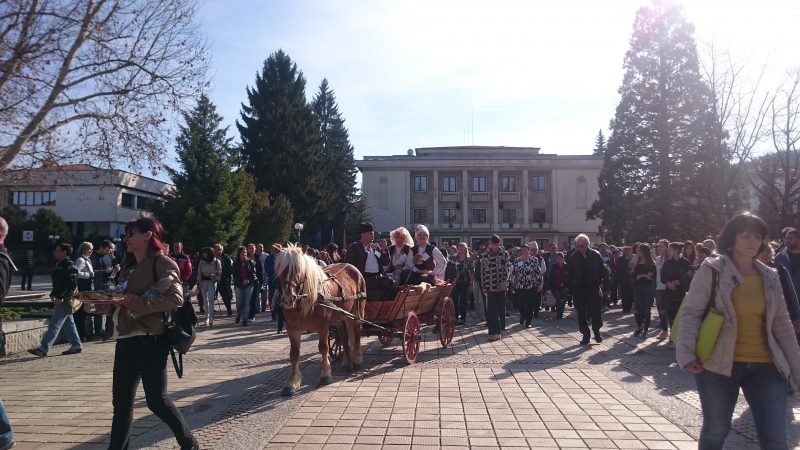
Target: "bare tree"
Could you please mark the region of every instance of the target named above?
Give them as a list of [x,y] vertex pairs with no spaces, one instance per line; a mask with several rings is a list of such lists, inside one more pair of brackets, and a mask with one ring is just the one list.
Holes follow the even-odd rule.
[[[729,51],[720,51],[712,41],[706,47],[705,57],[701,59],[701,69],[713,92],[714,98],[713,142],[708,143],[706,158],[702,161],[703,169],[700,182],[704,188],[698,190],[702,199],[698,204],[697,216],[707,220],[709,229],[720,229],[722,225],[740,206],[744,199],[739,198],[742,194],[737,187],[746,185],[745,169],[750,161],[754,148],[766,138],[765,123],[770,109],[771,95],[760,87],[766,68],[765,64],[754,79],[748,78],[748,62],[734,60]],[[707,180],[715,180],[710,185]]]
[[771,104],[769,122],[769,132],[774,152],[763,156],[755,161],[755,176],[751,184],[759,197],[759,212],[773,219],[772,224],[773,230],[778,230],[786,226],[797,224],[800,199],[800,149],[797,145],[800,141],[800,67],[790,72],[788,80],[782,88],[777,91]]
[[28,167],[45,162],[71,163],[85,162],[112,167],[127,166],[138,169],[147,166],[155,173],[161,165],[173,115],[202,90],[209,58],[206,45],[195,20],[197,7],[195,0],[0,0],[0,171],[11,165]]

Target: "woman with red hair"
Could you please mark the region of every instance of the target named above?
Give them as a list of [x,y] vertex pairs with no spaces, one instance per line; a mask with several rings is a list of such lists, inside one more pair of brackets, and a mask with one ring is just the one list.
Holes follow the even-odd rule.
[[117,291],[124,294],[124,299],[120,301],[114,315],[116,345],[114,362],[112,396],[113,416],[109,449],[127,449],[130,442],[134,401],[140,378],[143,385],[147,404],[151,411],[168,425],[175,435],[181,449],[195,449],[199,447],[183,417],[172,401],[167,398],[167,358],[170,346],[165,334],[163,312],[177,310],[183,302],[183,291],[176,263],[164,254],[163,227],[158,221],[148,218],[138,218],[127,223],[125,229],[125,240],[128,252],[124,260]]

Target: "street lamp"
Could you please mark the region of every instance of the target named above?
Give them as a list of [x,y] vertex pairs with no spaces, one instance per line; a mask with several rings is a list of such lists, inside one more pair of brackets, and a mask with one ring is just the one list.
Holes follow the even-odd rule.
[[303,231],[304,225],[301,223],[295,223],[294,226],[295,231],[296,229],[297,239],[298,243],[300,243],[301,235],[302,229]]
[[56,234],[57,235],[49,235],[48,237],[52,244],[55,244],[58,240],[59,242],[60,236]]

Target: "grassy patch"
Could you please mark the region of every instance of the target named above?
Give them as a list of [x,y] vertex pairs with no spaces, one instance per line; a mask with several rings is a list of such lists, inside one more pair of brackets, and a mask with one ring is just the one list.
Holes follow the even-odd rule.
[[22,314],[28,313],[48,311],[50,308],[34,307],[2,307],[0,310],[0,317],[5,321],[15,321],[21,319]]

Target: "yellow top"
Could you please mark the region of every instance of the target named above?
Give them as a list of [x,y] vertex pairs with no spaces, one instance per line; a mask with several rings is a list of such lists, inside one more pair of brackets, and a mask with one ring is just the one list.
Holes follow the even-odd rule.
[[740,362],[765,363],[772,362],[772,356],[768,344],[766,332],[766,301],[764,291],[763,281],[760,275],[745,276],[743,281],[732,291],[731,298],[737,318],[738,331],[734,354],[734,362]]

